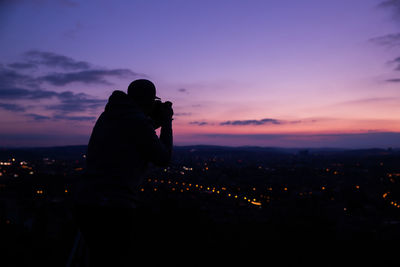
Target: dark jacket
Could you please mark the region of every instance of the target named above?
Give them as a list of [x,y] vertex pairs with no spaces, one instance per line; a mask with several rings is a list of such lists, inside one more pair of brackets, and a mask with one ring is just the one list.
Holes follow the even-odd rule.
[[144,114],[123,91],[114,91],[110,97],[104,111],[98,119],[93,129],[88,146],[86,174],[79,188],[77,202],[105,206],[125,206],[134,205],[136,192],[145,175],[149,161],[159,166],[167,166],[171,158],[172,146],[172,127],[170,122],[161,127],[160,138],[156,135],[152,120]]

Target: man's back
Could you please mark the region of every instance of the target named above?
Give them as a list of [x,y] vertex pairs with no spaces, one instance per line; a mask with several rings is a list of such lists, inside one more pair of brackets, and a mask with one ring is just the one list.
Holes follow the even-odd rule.
[[133,201],[138,185],[141,183],[149,162],[153,162],[157,165],[167,165],[171,157],[172,141],[172,129],[164,131],[162,140],[158,139],[151,121],[135,104],[123,91],[114,91],[110,97],[104,112],[100,116],[95,125],[88,146],[86,175],[81,187],[83,192],[79,196],[81,200],[87,203],[103,203],[100,205],[124,205],[123,201]]
[[[171,158],[172,146],[172,103],[163,103],[157,99],[155,87],[153,83],[147,80],[135,80],[128,86],[128,95],[121,91],[114,91],[110,97],[105,109],[98,119],[91,135],[88,147],[86,172],[81,181],[75,189],[75,215],[80,229],[89,248],[91,266],[131,266],[135,263],[138,256],[142,255],[143,250],[137,251],[143,245],[135,243],[137,238],[139,209],[135,209],[136,205],[136,192],[141,181],[144,176],[149,162],[162,166],[167,166]],[[154,122],[161,126],[160,139],[156,134],[153,126]],[[159,114],[155,108],[156,102],[161,108]]]
[[143,142],[140,131],[144,131],[143,127],[149,128],[151,126],[150,122],[145,116],[130,100],[125,93],[116,90],[111,96],[105,110],[98,119],[91,135],[88,147],[87,160],[87,173],[93,175],[131,176],[141,171],[146,167],[147,163],[146,157],[144,149],[139,142]]

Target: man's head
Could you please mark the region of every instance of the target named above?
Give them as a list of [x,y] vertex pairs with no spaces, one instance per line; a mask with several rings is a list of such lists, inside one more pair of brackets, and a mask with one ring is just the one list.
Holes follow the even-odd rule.
[[128,96],[132,98],[136,104],[140,107],[145,114],[149,115],[153,108],[154,103],[155,99],[159,99],[156,95],[156,90],[155,86],[151,81],[144,79],[139,79],[130,83],[129,87],[128,88]]

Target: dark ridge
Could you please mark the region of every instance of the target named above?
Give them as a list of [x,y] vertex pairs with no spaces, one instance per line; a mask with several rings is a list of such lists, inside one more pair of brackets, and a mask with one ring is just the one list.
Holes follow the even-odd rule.
[[[195,145],[191,146],[174,146],[174,154],[184,154],[188,153],[193,154],[211,154],[218,155],[231,154],[238,155],[244,153],[253,153],[256,155],[279,155],[290,154],[322,156],[355,157],[383,156],[400,153],[400,149],[382,149],[378,148],[364,149],[323,148],[291,148],[269,147],[247,146],[230,147],[226,146],[200,145]],[[0,159],[5,160],[13,157],[16,158],[23,158],[27,160],[42,158],[67,159],[72,159],[81,158],[83,154],[86,154],[87,149],[87,145],[78,145],[74,146],[39,147],[5,148],[0,148]]]

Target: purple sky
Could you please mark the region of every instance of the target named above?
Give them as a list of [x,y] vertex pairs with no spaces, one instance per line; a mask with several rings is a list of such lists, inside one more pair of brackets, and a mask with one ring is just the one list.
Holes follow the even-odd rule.
[[277,146],[296,147],[400,147],[400,0],[340,0],[332,1],[310,0],[250,0],[177,1],[23,0],[2,0],[0,4],[0,114],[0,146],[40,146],[86,144],[95,121],[103,109],[107,98],[114,89],[125,90],[131,81],[138,78],[148,78],[156,84],[159,96],[174,103],[175,118],[174,123],[175,143],[179,145],[200,144]]

